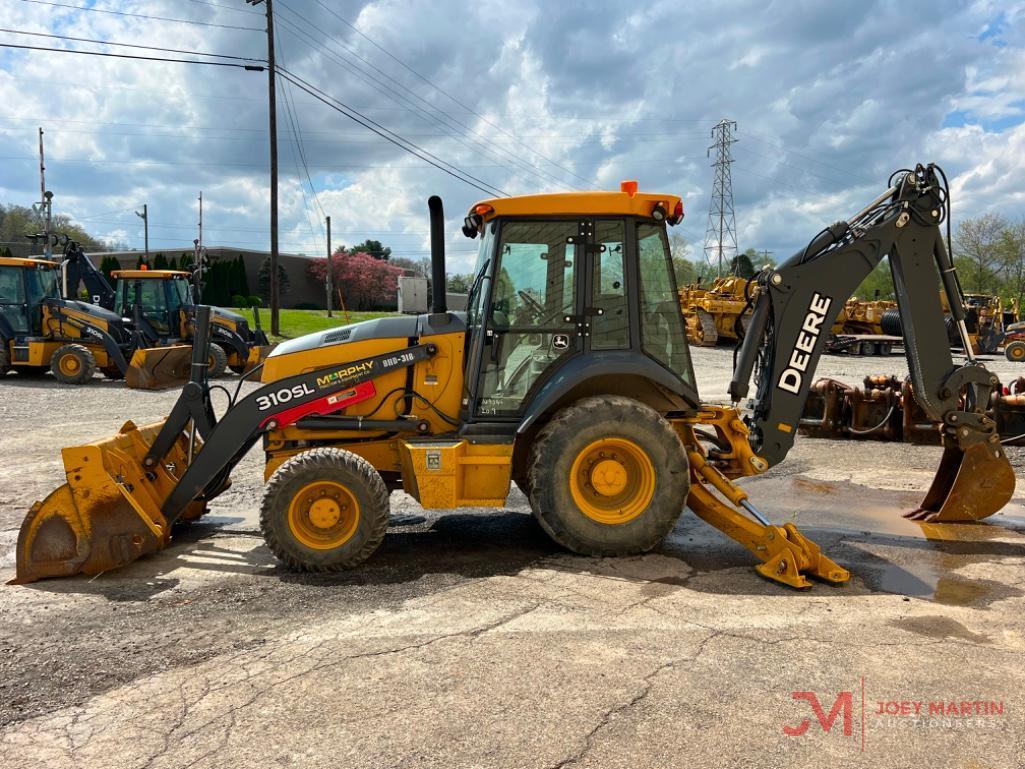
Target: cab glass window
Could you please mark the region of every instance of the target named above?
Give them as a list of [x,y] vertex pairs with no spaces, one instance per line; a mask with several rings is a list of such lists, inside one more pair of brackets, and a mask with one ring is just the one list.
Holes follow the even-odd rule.
[[577,262],[577,223],[572,221],[508,221],[502,224],[495,262],[492,266],[493,284],[486,323],[487,335],[483,350],[484,362],[478,409],[478,414],[499,416],[518,413],[537,382],[576,349],[576,311],[575,274]]
[[640,303],[642,347],[644,352],[670,369],[688,383],[694,386],[694,377],[676,290],[673,268],[664,228],[651,224],[639,224],[637,228],[640,287]]
[[26,311],[26,299],[23,276],[25,269],[18,267],[0,267],[0,313],[7,321],[15,332],[23,334],[28,332],[28,319]]

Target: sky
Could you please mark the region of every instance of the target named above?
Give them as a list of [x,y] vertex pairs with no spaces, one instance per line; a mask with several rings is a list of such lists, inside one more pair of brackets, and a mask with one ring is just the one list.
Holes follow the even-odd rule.
[[[993,211],[1018,219],[1025,211],[1025,2],[809,2],[539,2],[463,3],[446,0],[274,0],[279,66],[417,148],[412,155],[286,81],[279,84],[280,249],[319,256],[326,248],[322,219],[331,215],[335,245],[378,239],[400,256],[419,258],[428,254],[426,199],[439,193],[446,204],[450,272],[470,271],[477,246],[458,232],[462,217],[473,203],[496,195],[617,188],[621,180],[637,179],[642,190],[683,196],[687,215],[681,227],[694,259],[702,259],[713,177],[708,151],[713,126],[723,118],[736,121],[732,176],[739,247],[769,251],[778,261],[800,248],[825,225],[851,215],[883,191],[890,172],[917,163],[938,162],[952,180],[953,221]],[[142,220],[133,213],[148,204],[151,252],[189,248],[197,233],[199,191],[203,191],[205,244],[265,249],[269,247],[269,177],[266,73],[239,69],[0,48],[0,203],[29,205],[39,199],[38,128],[45,130],[47,181],[57,213],[67,214],[96,236],[143,248]],[[14,34],[14,30],[242,57],[266,58],[263,7],[230,0],[0,0],[0,43],[180,58],[194,56]]]

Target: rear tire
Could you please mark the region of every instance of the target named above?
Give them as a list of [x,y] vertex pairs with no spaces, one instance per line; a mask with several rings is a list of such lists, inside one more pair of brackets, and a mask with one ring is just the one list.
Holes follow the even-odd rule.
[[227,355],[223,347],[216,343],[210,343],[210,352],[208,360],[208,376],[211,378],[218,378],[224,375],[227,368]]
[[1004,350],[1006,359],[1013,362],[1020,362],[1025,361],[1025,341],[1014,341],[1007,345]]
[[351,452],[330,448],[317,448],[298,454],[279,467],[271,477],[264,494],[260,520],[261,531],[268,546],[277,558],[291,571],[330,572],[353,568],[368,559],[377,549],[384,537],[389,521],[389,493],[381,477],[370,463]]
[[55,378],[60,382],[65,384],[80,385],[85,384],[91,380],[97,371],[97,363],[91,351],[79,344],[67,344],[57,349],[51,359],[50,369]]
[[11,370],[9,352],[6,345],[6,340],[0,339],[0,377],[5,375]]
[[588,397],[558,412],[539,434],[532,448],[528,474],[531,507],[541,526],[557,543],[574,552],[592,556],[625,555],[646,552],[660,543],[675,525],[684,508],[690,485],[688,465],[681,441],[669,423],[650,407],[623,396]]

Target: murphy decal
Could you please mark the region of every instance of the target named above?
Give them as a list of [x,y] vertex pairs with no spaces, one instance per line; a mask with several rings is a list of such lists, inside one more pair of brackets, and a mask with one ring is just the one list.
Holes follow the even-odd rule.
[[318,389],[322,389],[340,384],[344,384],[355,377],[371,372],[376,361],[371,360],[362,362],[317,378],[316,383]]
[[811,361],[811,357],[822,330],[822,326],[831,303],[831,299],[814,292],[787,366],[781,374],[778,384],[779,389],[795,394],[800,392],[803,382],[803,377]]

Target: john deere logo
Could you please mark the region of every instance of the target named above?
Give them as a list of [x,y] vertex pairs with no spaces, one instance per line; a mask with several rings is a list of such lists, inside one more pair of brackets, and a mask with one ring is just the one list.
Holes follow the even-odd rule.
[[347,382],[356,376],[366,373],[372,370],[375,361],[369,361],[338,370],[322,377],[317,377],[316,384],[319,389]]

